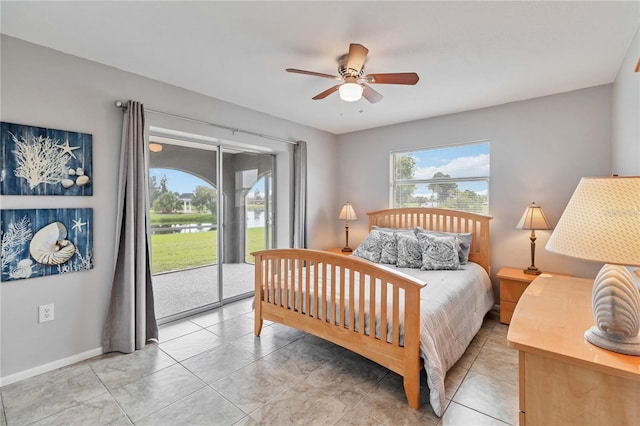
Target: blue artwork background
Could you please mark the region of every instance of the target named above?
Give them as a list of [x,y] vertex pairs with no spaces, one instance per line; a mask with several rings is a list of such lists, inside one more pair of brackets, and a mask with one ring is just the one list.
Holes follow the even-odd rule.
[[[0,195],[55,195],[80,196],[93,196],[92,143],[92,135],[88,134],[30,126],[5,122],[0,122],[0,138],[2,142],[0,164],[2,168],[1,172]],[[47,137],[61,145],[68,144],[71,148],[80,147],[71,151],[73,154],[67,162],[67,169],[83,168],[85,175],[89,177],[89,183],[83,186],[74,185],[66,189],[59,183],[41,183],[32,189],[26,179],[18,177],[14,174],[18,164],[15,152],[16,144],[11,135],[12,134],[20,140],[24,140],[31,144],[34,137]],[[66,176],[74,181],[76,176]]]
[[[27,209],[1,210],[2,248],[2,262],[1,281],[12,281],[25,278],[32,278],[71,272],[93,269],[93,208],[74,208],[70,209]],[[40,264],[29,254],[29,244],[32,238],[39,230],[54,222],[60,222],[65,225],[67,232],[67,237],[76,247],[76,253],[66,262],[60,265],[48,265]],[[6,235],[10,228],[9,224],[16,224],[22,221],[26,217],[31,228],[31,237],[26,241],[16,245],[5,244],[7,240]],[[20,269],[18,263],[25,259],[30,259],[32,263],[32,268]],[[10,263],[6,262],[7,256],[12,253],[16,253],[15,257]],[[17,276],[25,270],[32,273],[28,276]]]

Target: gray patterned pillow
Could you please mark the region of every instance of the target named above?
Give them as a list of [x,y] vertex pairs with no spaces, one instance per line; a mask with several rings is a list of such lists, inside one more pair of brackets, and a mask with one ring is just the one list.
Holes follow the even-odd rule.
[[422,256],[422,261],[421,270],[457,270],[460,266],[457,237],[452,235],[450,236],[438,236],[428,233],[418,233],[417,236],[421,250]]
[[422,264],[422,254],[419,242],[415,234],[414,235],[401,233],[396,233],[397,247],[397,259],[396,266],[406,268],[421,268]]
[[395,265],[397,260],[397,244],[395,235],[391,232],[384,232],[380,231],[381,254],[380,259],[380,263],[389,264]]
[[381,233],[381,252],[380,263],[395,265],[397,262],[397,243],[396,234],[400,233],[412,235],[414,234],[414,229],[398,229],[373,227],[373,228]]
[[417,227],[415,230],[416,234],[421,233],[426,233],[431,234],[437,236],[453,236],[457,237],[459,249],[458,250],[460,264],[466,264],[468,261],[472,240],[472,233],[452,233],[437,231],[433,231],[427,230]]
[[372,230],[365,238],[359,246],[357,247],[353,253],[353,256],[359,257],[376,263],[380,262],[382,247],[382,232],[376,230]]

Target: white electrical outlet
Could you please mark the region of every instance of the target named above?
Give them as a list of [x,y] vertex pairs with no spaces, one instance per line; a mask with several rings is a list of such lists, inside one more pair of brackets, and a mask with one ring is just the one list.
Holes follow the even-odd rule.
[[43,305],[39,306],[39,322],[41,323],[54,320],[54,304],[49,304],[47,305]]

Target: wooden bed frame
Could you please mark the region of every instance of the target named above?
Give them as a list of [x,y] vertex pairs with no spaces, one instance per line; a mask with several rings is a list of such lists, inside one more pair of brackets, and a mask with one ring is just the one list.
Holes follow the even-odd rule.
[[[401,375],[408,402],[413,409],[419,409],[420,371],[424,364],[420,356],[420,290],[427,284],[408,275],[356,257],[309,249],[274,249],[255,252],[255,335],[259,337],[264,319],[280,323],[318,336],[359,354]],[[370,231],[374,226],[390,228],[413,228],[418,226],[427,230],[473,234],[469,260],[479,264],[489,273],[489,216],[444,209],[424,208],[384,209],[368,213]],[[390,338],[381,333],[366,333],[365,326],[353,327],[356,323],[364,325],[366,310],[379,314],[381,331],[390,328]],[[369,288],[368,301],[363,298],[350,298],[346,295],[365,294],[364,280],[377,283]],[[302,270],[316,268],[324,273],[316,274],[312,280]],[[400,344],[400,315],[404,324],[404,345]],[[343,283],[347,281],[349,285],[334,287],[336,282]],[[303,291],[294,291],[296,281]],[[374,291],[376,286],[387,291]],[[326,304],[328,309],[316,308]],[[400,308],[404,299],[404,309]]]

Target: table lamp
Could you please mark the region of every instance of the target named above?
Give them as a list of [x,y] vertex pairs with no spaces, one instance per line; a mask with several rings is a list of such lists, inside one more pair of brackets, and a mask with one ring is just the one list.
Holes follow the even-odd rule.
[[342,252],[350,252],[354,251],[349,247],[348,238],[349,220],[358,220],[354,210],[348,201],[343,206],[340,212],[338,219],[341,220],[345,220],[345,233],[346,239],[345,246],[342,250]]
[[640,356],[640,270],[635,270],[633,275],[628,267],[640,266],[640,176],[630,177],[582,178],[559,221],[546,246],[549,251],[585,260],[605,263],[595,278],[592,290],[592,307],[596,325],[585,332],[585,339],[596,346],[619,353]]
[[528,268],[523,270],[526,274],[538,275],[542,272],[535,265],[535,243],[536,239],[535,230],[549,230],[553,228],[547,219],[541,207],[537,205],[533,202],[528,206],[516,227],[518,229],[531,230],[530,236],[531,246],[531,264]]

